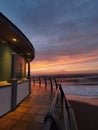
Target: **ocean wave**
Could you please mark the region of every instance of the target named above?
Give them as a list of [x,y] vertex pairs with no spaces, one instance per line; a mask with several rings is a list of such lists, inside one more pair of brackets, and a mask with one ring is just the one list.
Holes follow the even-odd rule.
[[82,96],[96,97],[98,97],[98,85],[72,85],[68,84],[70,85],[63,83],[62,82],[62,87],[65,94],[75,95]]

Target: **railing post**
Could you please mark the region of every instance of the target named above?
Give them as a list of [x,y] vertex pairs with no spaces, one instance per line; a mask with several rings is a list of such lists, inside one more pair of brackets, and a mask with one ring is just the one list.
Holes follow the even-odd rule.
[[39,76],[39,85],[41,85],[41,78]]
[[47,87],[47,82],[46,77],[44,77],[45,83],[45,87]]
[[63,100],[64,94],[63,93],[61,84],[59,84],[59,88],[61,93],[61,100],[63,106]]
[[57,81],[55,78],[54,81],[56,86],[56,90],[58,86]]
[[35,84],[35,77],[33,77],[33,84]]
[[53,79],[49,78],[51,86],[51,92],[53,92],[52,80]]

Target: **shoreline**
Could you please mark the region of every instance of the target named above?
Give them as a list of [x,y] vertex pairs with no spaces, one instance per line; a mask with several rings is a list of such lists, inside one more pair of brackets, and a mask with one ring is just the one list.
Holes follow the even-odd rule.
[[93,98],[87,97],[87,98],[82,96],[70,95],[66,95],[66,97],[73,109],[75,115],[78,128],[78,130],[98,130],[98,98]]
[[85,96],[71,95],[67,94],[69,95],[66,94],[66,98],[69,100],[80,102],[86,103],[92,105],[98,106],[98,97],[95,97]]

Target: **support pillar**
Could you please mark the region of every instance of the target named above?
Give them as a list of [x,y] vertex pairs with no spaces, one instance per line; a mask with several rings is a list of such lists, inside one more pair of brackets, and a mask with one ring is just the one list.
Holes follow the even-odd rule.
[[14,79],[16,77],[15,72],[15,53],[12,53],[12,57],[11,70],[10,79]]
[[28,62],[28,80],[30,77],[30,62]]
[[16,109],[17,105],[17,80],[13,80],[11,81],[12,85],[12,90],[11,103],[11,109],[14,110]]
[[11,69],[10,78],[11,79],[7,81],[10,82],[12,84],[12,88],[11,101],[11,109],[14,110],[16,109],[17,105],[17,81],[15,69],[15,54],[13,51],[12,56]]
[[29,80],[29,94],[31,94],[31,82],[30,69],[30,62],[28,62],[28,76],[27,76]]

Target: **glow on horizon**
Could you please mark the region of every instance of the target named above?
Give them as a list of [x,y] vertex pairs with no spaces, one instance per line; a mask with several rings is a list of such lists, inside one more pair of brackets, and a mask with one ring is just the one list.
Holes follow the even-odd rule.
[[47,68],[45,66],[44,68],[44,64],[43,64],[43,68],[40,68],[40,65],[39,68],[33,67],[33,70],[31,67],[31,74],[34,75],[50,74],[64,74],[79,73],[98,73],[97,69],[98,67],[97,65],[96,68],[93,68],[92,65],[89,65],[89,66],[85,64],[83,65],[78,65],[80,64],[76,65],[78,64],[70,65],[55,66],[55,65],[51,67],[51,66]]
[[98,72],[98,55],[93,55],[97,53],[95,51],[95,53],[94,52],[92,56],[91,54],[90,54],[84,57],[80,56],[72,57],[68,57],[64,56],[58,57],[59,58],[53,61],[48,61],[50,60],[44,61],[36,61],[36,60],[31,63],[31,74],[56,74],[77,73],[94,73]]

